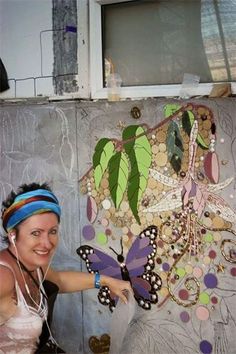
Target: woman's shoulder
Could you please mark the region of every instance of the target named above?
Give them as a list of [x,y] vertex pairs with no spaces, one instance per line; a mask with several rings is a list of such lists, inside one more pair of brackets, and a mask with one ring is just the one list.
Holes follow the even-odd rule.
[[10,268],[14,273],[14,266],[15,262],[13,258],[11,256],[7,248],[6,248],[0,251],[0,264],[6,265],[6,267]]
[[1,281],[0,292],[0,325],[1,325],[6,322],[15,311],[15,306],[13,298],[15,289],[15,281],[14,276],[10,268],[9,268],[4,265],[3,266],[0,260],[0,277]]
[[3,296],[5,292],[13,290],[15,285],[15,278],[13,272],[10,267],[9,268],[6,264],[2,264],[0,260],[0,277],[1,281],[0,298],[1,298],[2,294]]
[[0,277],[1,281],[0,292],[0,325],[4,324],[12,315],[15,312],[16,304],[14,301],[15,287],[15,278],[14,271],[4,255],[1,251],[0,256]]
[[0,294],[0,298],[4,297],[5,296],[9,293],[13,293],[12,292],[15,286],[15,280],[14,271],[10,263],[8,260],[5,250],[2,250],[0,253],[0,277],[1,281]]
[[0,251],[0,262],[7,263],[10,265],[9,251],[8,253],[7,248],[3,249]]

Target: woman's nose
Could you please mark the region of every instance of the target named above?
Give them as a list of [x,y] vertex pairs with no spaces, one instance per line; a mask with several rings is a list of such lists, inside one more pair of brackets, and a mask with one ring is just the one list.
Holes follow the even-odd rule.
[[44,235],[42,235],[41,240],[41,245],[47,249],[51,249],[53,247],[53,243],[51,242],[50,237],[46,234]]

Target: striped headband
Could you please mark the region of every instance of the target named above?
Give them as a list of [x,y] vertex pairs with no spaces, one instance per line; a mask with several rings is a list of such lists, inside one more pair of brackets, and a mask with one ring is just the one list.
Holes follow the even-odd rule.
[[4,229],[8,232],[12,229],[18,224],[29,217],[33,215],[39,214],[47,212],[54,212],[60,219],[61,211],[58,200],[55,195],[51,192],[47,190],[43,189],[38,189],[33,191],[32,191],[21,194],[16,197],[13,203],[3,214],[3,225]]

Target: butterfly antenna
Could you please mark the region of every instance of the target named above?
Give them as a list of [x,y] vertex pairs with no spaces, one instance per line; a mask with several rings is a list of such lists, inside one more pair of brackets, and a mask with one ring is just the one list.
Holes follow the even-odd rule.
[[[121,250],[121,254],[120,255],[124,255],[123,254],[123,246],[122,239],[120,239]],[[109,246],[110,249],[118,256],[119,256],[119,254],[111,247]]]
[[121,251],[121,255],[123,255],[123,247],[122,238],[120,239]]
[[109,247],[118,257],[118,254],[113,248],[109,246]]

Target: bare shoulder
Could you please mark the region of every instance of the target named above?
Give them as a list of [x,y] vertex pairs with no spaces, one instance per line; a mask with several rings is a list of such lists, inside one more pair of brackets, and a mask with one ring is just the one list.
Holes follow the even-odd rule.
[[0,258],[0,277],[1,281],[0,288],[0,325],[1,325],[6,321],[15,313],[16,309],[16,303],[14,299],[15,287],[15,280],[14,275],[11,269],[6,265],[1,264],[1,256]]
[[0,252],[0,277],[1,281],[0,292],[0,298],[2,299],[6,296],[10,296],[12,293],[14,289],[15,285],[15,281],[14,274],[8,262],[7,262],[3,252]]
[[15,281],[13,272],[8,268],[4,265],[1,265],[0,263],[0,277],[1,281],[0,292],[0,298],[1,298],[12,292],[15,286]]

